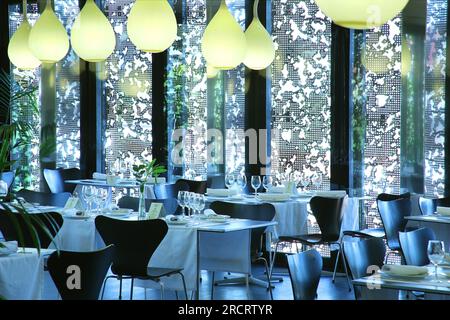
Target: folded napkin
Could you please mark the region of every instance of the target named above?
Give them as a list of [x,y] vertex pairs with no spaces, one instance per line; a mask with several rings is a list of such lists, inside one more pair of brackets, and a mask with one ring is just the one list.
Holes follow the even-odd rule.
[[207,195],[210,196],[215,196],[224,197],[231,196],[237,194],[237,190],[233,189],[219,189],[207,188]]
[[257,195],[257,199],[263,201],[286,201],[290,199],[290,194],[284,193],[274,194],[276,193],[261,193]]
[[341,198],[346,196],[347,194],[345,190],[338,190],[336,191],[318,191],[314,194],[317,196],[335,198]]
[[92,179],[99,180],[105,180],[107,179],[107,175],[102,173],[94,172],[92,177],[94,178]]
[[214,210],[210,209],[206,209],[205,211],[204,209],[204,215],[209,219],[227,219],[231,217],[228,215],[224,215],[215,213]]
[[438,206],[436,210],[439,215],[448,216],[450,216],[450,207],[446,207]]
[[428,269],[427,267],[423,267],[404,265],[385,265],[382,267],[382,271],[393,275],[404,276],[415,276],[424,275],[428,274]]
[[271,186],[273,187],[270,187],[268,191],[270,192],[268,193],[277,193],[277,194],[281,193],[285,193],[286,191],[286,187],[284,186],[275,186],[277,187]]
[[16,241],[7,241],[5,242],[0,242],[0,255],[4,255],[9,254],[16,253],[18,249],[18,242]]

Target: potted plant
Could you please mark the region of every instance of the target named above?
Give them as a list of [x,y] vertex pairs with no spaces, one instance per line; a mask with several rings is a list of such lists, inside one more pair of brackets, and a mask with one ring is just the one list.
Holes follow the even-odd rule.
[[160,174],[167,172],[166,168],[162,165],[156,163],[157,159],[153,159],[152,161],[141,164],[136,164],[132,166],[134,176],[139,184],[139,207],[138,211],[139,215],[139,219],[145,219],[145,186],[152,177],[156,185],[157,179]]

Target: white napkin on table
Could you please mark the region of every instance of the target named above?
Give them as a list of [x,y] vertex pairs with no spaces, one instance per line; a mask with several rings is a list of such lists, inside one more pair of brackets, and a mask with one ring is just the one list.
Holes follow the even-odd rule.
[[381,270],[390,274],[402,276],[415,276],[428,274],[428,269],[427,267],[423,267],[406,265],[384,265]]
[[257,199],[263,201],[285,201],[289,200],[291,195],[287,193],[261,193],[257,195]]
[[204,215],[209,219],[227,219],[231,217],[228,215],[224,215],[215,213],[215,211],[211,209],[208,209],[204,210]]
[[436,209],[437,213],[444,216],[450,216],[450,207],[446,207],[438,206]]
[[210,196],[215,196],[224,197],[231,196],[237,194],[237,190],[233,189],[221,189],[219,188],[215,189],[211,188],[207,188],[207,195]]
[[319,191],[315,192],[316,197],[317,196],[335,198],[341,198],[346,196],[347,194],[345,190],[338,190],[334,191]]
[[286,187],[284,186],[273,186],[271,187],[270,187],[268,191],[270,192],[268,193],[274,193],[278,194],[281,193],[286,193]]
[[92,177],[94,178],[92,179],[99,180],[105,180],[107,179],[107,175],[102,173],[94,172]]
[[0,254],[9,254],[17,252],[18,248],[18,242],[16,241],[8,241],[4,242],[0,242],[1,246],[0,247]]

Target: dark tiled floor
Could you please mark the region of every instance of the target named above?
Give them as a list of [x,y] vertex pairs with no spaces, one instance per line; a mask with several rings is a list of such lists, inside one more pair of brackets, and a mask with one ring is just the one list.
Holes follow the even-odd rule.
[[[248,293],[245,285],[222,285],[215,286],[214,295],[214,300],[266,300],[270,299],[269,292],[264,288],[253,285],[249,287]],[[349,300],[354,299],[353,292],[349,292],[345,276],[337,277],[334,285],[331,280],[331,275],[324,274],[321,279],[318,290],[318,300]],[[278,269],[274,272],[282,272],[283,281],[279,283],[274,284],[273,294],[275,300],[293,300],[290,278],[287,274],[287,269]],[[202,272],[202,281],[200,295],[202,299],[209,300],[211,288],[211,274],[207,272]],[[118,299],[119,286],[119,282],[114,279],[108,281],[105,293],[105,299]],[[46,272],[44,299],[56,299],[57,293],[50,277]],[[147,300],[160,300],[160,292],[156,290],[147,289]],[[123,285],[123,299],[129,299],[130,280],[124,280]],[[145,299],[144,288],[135,287],[134,292],[134,299]],[[165,299],[176,299],[175,293],[167,290],[165,292]],[[255,266],[254,275],[262,274],[262,270]],[[216,280],[223,278],[224,273],[216,273]]]

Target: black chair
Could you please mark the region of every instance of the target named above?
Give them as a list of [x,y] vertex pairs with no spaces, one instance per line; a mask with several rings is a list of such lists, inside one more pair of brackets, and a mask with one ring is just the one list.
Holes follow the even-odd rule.
[[188,180],[186,179],[180,179],[176,182],[182,183],[183,182],[187,184],[188,186],[188,191],[200,194],[205,194],[207,189],[207,181]]
[[223,174],[221,175],[208,176],[207,181],[207,188],[225,188],[224,176]]
[[[340,256],[344,259],[340,239],[341,228],[343,216],[343,211],[342,209],[345,197],[339,198],[331,198],[316,196],[310,199],[310,207],[315,218],[319,226],[321,233],[319,234],[304,234],[293,236],[280,236],[275,246],[275,253],[274,257],[276,257],[279,242],[301,243],[302,245],[313,246],[326,244],[327,245],[335,244],[339,247],[334,269],[332,281],[334,282]],[[347,268],[345,262],[343,263],[346,275],[347,275]],[[351,289],[349,280],[347,276],[349,284],[349,289]]]
[[[113,275],[106,278],[103,289],[102,298],[105,289],[106,283],[109,278],[117,278],[120,282],[119,299],[122,299],[122,279],[131,279],[131,284],[130,299],[133,299],[133,291],[134,279],[152,280],[159,283],[160,278],[171,276],[177,274],[181,277],[186,298],[187,300],[187,291],[184,276],[182,272],[183,268],[157,268],[147,267],[152,256],[168,232],[168,227],[165,221],[159,219],[136,221],[128,221],[101,216],[95,217],[95,224],[99,233],[106,245],[114,244],[115,250],[113,261],[111,268]],[[163,294],[163,290],[161,285],[161,294]]]
[[[343,231],[343,236],[341,240],[343,241],[344,237],[348,236],[356,238],[385,238],[386,236],[384,228],[367,228],[357,231],[353,230],[349,230]],[[386,193],[382,193],[376,198],[383,201],[388,201],[400,199],[405,198],[410,198],[410,193],[406,193],[398,195],[390,194]]]
[[438,206],[446,207],[450,207],[450,197],[438,198],[431,199],[429,198],[420,197],[419,200],[419,207],[422,214],[423,215],[433,215],[436,211]]
[[14,172],[4,172],[0,173],[0,180],[1,180],[5,181],[8,187],[8,189],[10,188],[14,180]]
[[44,169],[43,174],[51,193],[56,193],[68,192],[73,193],[76,187],[76,184],[66,184],[65,181],[68,180],[76,180],[81,179],[81,173],[80,169],[76,168],[72,168],[66,169],[58,168],[60,169]]
[[1,208],[0,213],[0,230],[3,236],[6,241],[18,241],[18,245],[21,247],[36,247],[36,239],[39,243],[41,248],[48,248],[64,223],[63,217],[59,213],[53,212],[48,213],[24,214],[10,213]]
[[[210,204],[210,209],[219,214],[226,214],[233,218],[246,219],[261,221],[271,221],[274,219],[276,212],[274,206],[271,204],[266,203],[260,204],[241,204],[218,201],[215,201]],[[252,262],[263,261],[266,271],[267,283],[264,282],[250,275],[249,279],[249,283],[266,286],[269,289],[271,298],[273,299],[272,292],[272,288],[270,282],[269,266],[267,260],[262,256],[263,244],[263,236],[267,229],[266,227],[253,229],[251,231],[251,258]],[[232,279],[239,282],[243,279]],[[214,287],[214,272],[212,282]],[[213,291],[210,296],[213,297]]]
[[189,186],[186,182],[178,180],[178,181],[172,184],[155,184],[154,189],[155,195],[157,199],[164,199],[173,198],[177,199],[179,190],[180,191],[189,191]]
[[[51,254],[47,262],[48,270],[57,288],[60,295],[63,300],[98,300],[99,295],[106,275],[113,260],[114,246],[110,245],[100,250],[91,252],[84,252],[56,251]],[[78,271],[79,280],[72,283],[70,277],[75,276]]]
[[22,189],[16,193],[16,196],[22,198],[30,203],[39,203],[40,205],[47,206],[64,207],[68,199],[70,198],[71,194],[67,192],[55,194],[39,192],[34,191],[30,190]]
[[294,300],[314,300],[317,295],[317,290],[320,280],[323,262],[320,253],[313,249],[300,253],[287,256],[288,266],[289,273],[293,290]]
[[384,200],[377,199],[377,204],[379,213],[382,221],[386,236],[387,244],[390,250],[386,257],[386,261],[391,253],[395,252],[399,253],[403,260],[403,258],[399,238],[399,232],[404,232],[407,224],[405,217],[411,215],[411,202],[409,198],[399,198],[401,199],[384,201]]
[[[343,244],[344,255],[349,268],[351,280],[357,279],[368,276],[368,271],[376,272],[375,268],[382,268],[386,252],[386,247],[383,239],[375,238],[371,238],[369,239],[362,239],[358,241],[345,241]],[[361,299],[361,291],[358,286],[354,286],[354,293],[357,300]],[[369,268],[373,266],[373,271]]]
[[431,229],[427,228],[420,228],[420,229],[404,232],[399,232],[399,239],[401,247],[407,265],[423,266],[430,263],[427,252],[428,241],[436,239],[435,233]]
[[[170,215],[177,214],[180,208],[179,207],[176,199],[172,198],[165,199],[145,199],[146,210],[148,211],[152,203],[161,203],[163,204],[166,215]],[[139,205],[139,198],[125,196],[120,198],[117,205],[121,208],[127,208],[135,210],[133,211],[138,211]]]

